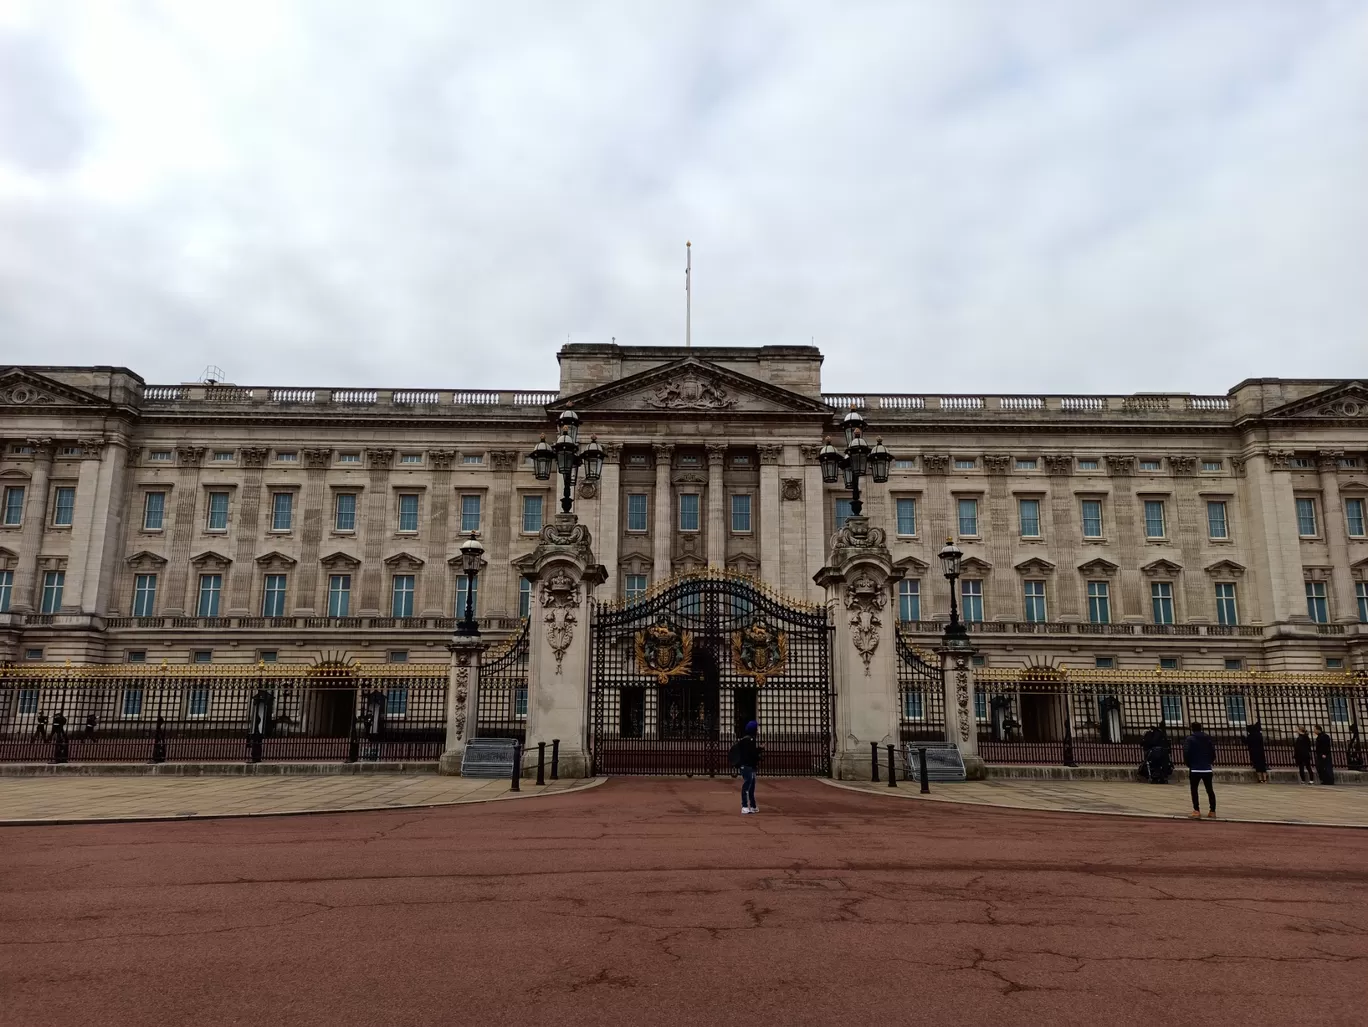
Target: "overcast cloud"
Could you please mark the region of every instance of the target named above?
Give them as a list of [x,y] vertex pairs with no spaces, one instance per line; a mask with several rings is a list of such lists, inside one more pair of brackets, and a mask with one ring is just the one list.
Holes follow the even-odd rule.
[[684,240],[694,241],[694,342],[699,345],[817,344],[826,355],[825,388],[900,391],[1224,391],[1245,376],[1368,376],[1368,1],[1353,0],[806,3],[454,3],[449,0],[11,1],[0,6],[0,362],[122,364],[155,383],[193,380],[214,363],[240,384],[555,387],[555,350],[566,341],[682,345]]

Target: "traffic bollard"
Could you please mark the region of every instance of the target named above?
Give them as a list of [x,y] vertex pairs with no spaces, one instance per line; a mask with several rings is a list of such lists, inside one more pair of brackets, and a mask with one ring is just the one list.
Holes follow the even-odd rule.
[[515,792],[520,791],[520,782],[522,755],[522,743],[515,741],[514,756],[511,777],[511,790]]
[[871,750],[872,774],[871,781],[876,783],[880,780],[879,769],[879,755],[877,742],[871,742]]
[[919,746],[918,753],[920,777],[921,781],[920,794],[929,794],[929,785],[927,763],[927,749]]
[[895,747],[892,743],[887,746],[888,766],[888,787],[897,787],[896,776]]
[[551,780],[558,780],[559,739],[553,739],[552,746]]
[[545,786],[545,767],[546,745],[544,741],[538,743],[538,756],[536,784],[539,786]]

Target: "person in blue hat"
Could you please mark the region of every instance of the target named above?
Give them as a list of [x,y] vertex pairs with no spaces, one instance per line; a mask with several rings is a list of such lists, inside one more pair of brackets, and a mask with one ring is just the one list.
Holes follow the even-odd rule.
[[757,743],[758,725],[756,721],[752,720],[746,724],[745,732],[734,744],[730,752],[730,764],[739,770],[742,781],[742,814],[754,814],[759,813],[755,798],[755,785],[756,771],[764,750]]

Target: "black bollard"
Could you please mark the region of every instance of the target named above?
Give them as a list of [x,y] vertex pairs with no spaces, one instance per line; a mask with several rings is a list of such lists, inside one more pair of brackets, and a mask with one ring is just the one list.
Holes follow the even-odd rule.
[[888,787],[897,787],[896,776],[895,747],[892,743],[887,746],[888,766]]
[[559,739],[553,739],[552,744],[551,780],[558,780],[559,741]]
[[166,763],[167,749],[165,734],[165,718],[159,714],[156,723],[151,763],[157,764]]
[[546,742],[538,742],[538,756],[536,784],[539,786],[545,786],[545,758]]
[[511,790],[515,792],[520,791],[520,782],[522,755],[522,743],[515,741],[514,756],[511,777]]
[[919,769],[921,781],[921,785],[920,790],[921,794],[929,794],[929,785],[927,763],[927,750],[924,746],[918,748]]
[[871,750],[872,772],[871,781],[875,783],[879,782],[880,778],[879,771],[879,755],[877,742],[871,742]]

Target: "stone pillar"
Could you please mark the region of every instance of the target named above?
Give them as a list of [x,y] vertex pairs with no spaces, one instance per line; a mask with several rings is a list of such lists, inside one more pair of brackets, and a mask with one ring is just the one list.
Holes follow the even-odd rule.
[[490,570],[487,580],[478,584],[481,612],[484,616],[513,617],[517,610],[517,587],[512,578],[510,557],[514,520],[521,521],[521,510],[513,510],[514,478],[519,466],[517,451],[492,451],[490,457],[493,473],[486,524],[488,528]]
[[1074,459],[1072,454],[1044,454],[1042,458],[1049,477],[1049,497],[1050,519],[1047,538],[1056,560],[1058,569],[1055,575],[1055,607],[1057,614],[1053,619],[1064,621],[1087,620],[1085,597],[1086,587],[1081,581],[1077,569],[1081,530],[1079,503],[1071,488]]
[[673,509],[670,479],[673,444],[655,444],[653,448],[655,460],[655,484],[654,501],[652,582],[665,581],[671,574],[671,556],[673,532]]
[[974,686],[971,663],[975,650],[970,646],[942,646],[936,650],[941,660],[944,689],[946,741],[955,744],[960,753],[969,779],[983,779],[986,775],[985,766],[977,750],[977,725],[974,714]]
[[537,549],[514,563],[523,576],[532,581],[534,592],[529,626],[528,713],[524,767],[529,766],[535,758],[526,757],[541,742],[560,741],[561,777],[585,777],[589,772],[587,740],[587,700],[590,650],[588,600],[593,588],[607,578],[604,568],[595,562],[589,530],[572,514],[559,514],[543,528]]
[[1352,574],[1345,515],[1338,485],[1338,468],[1343,452],[1320,452],[1318,464],[1323,500],[1324,535],[1327,546],[1331,569],[1332,613],[1334,622],[1349,624],[1358,622],[1355,586]]
[[439,761],[439,774],[459,775],[466,743],[475,730],[475,718],[482,655],[488,645],[480,636],[455,636],[447,647],[451,654],[446,715],[447,731],[444,751]]
[[[236,538],[234,561],[230,569],[230,590],[226,608],[231,611],[248,613],[258,545],[263,537],[261,503],[263,487],[264,466],[269,456],[269,449],[262,447],[242,447],[238,452],[243,471],[242,487],[235,518],[234,531]],[[300,592],[296,586],[294,601],[297,607],[300,602]]]
[[[176,447],[177,475],[175,486],[170,492],[169,499],[173,501],[174,509],[166,509],[165,516],[171,520],[164,533],[169,543],[168,576],[165,612],[171,615],[198,614],[198,596],[195,584],[199,571],[189,563],[196,548],[198,497],[200,487],[201,463],[204,451],[202,446],[183,445]],[[204,548],[227,548],[225,540],[215,539]],[[224,578],[229,579],[231,566],[230,562],[222,568]],[[221,596],[220,613],[227,612]]]
[[811,597],[815,602],[822,598],[822,589],[815,583],[824,565],[826,554],[825,516],[827,495],[817,458],[820,447],[815,445],[804,445],[799,447],[803,470],[803,504],[806,520],[804,535],[807,567],[806,578],[812,591]]
[[71,538],[71,546],[64,589],[64,611],[97,613],[98,577],[102,561],[102,550],[105,543],[105,522],[110,500],[107,482],[108,475],[103,473],[102,459],[104,447],[101,440],[94,439],[81,442],[81,457]]
[[780,500],[779,465],[783,455],[783,447],[779,445],[760,445],[758,449],[760,461],[760,479],[758,520],[752,527],[759,539],[760,576],[762,581],[777,589],[785,589],[782,577],[782,556],[781,543],[784,533],[780,520]]
[[[1134,456],[1125,454],[1106,455],[1107,472],[1113,482],[1111,498],[1112,515],[1116,530],[1117,552],[1144,553],[1143,523],[1139,515],[1132,481],[1136,460]],[[1119,594],[1113,597],[1113,620],[1124,623],[1142,623],[1153,619],[1150,598],[1139,564],[1149,562],[1144,556],[1137,563],[1122,566],[1118,572]]]
[[882,528],[871,528],[867,517],[852,517],[833,537],[829,560],[814,578],[825,591],[828,604],[835,612],[833,664],[835,693],[835,775],[842,779],[859,779],[869,774],[870,742],[878,743],[881,747],[899,742],[898,730],[896,646],[893,633],[896,629],[896,608],[890,601],[902,572],[894,569]]
[[360,599],[351,610],[352,615],[379,616],[382,611],[389,613],[389,605],[382,606],[385,584],[384,550],[390,534],[388,517],[390,498],[389,477],[395,451],[390,448],[373,448],[365,450],[367,465],[367,488],[364,494],[365,511],[358,510],[358,535],[362,552],[359,580],[353,580],[353,600]]
[[708,486],[707,561],[710,567],[726,567],[726,540],[723,479],[727,446],[723,443],[709,443],[706,447],[709,475]]
[[622,446],[616,443],[604,443],[605,458],[598,487],[599,496],[598,557],[608,576],[605,581],[607,595],[614,596],[619,594],[618,580],[621,537],[620,517],[622,503],[620,480]]
[[26,443],[34,449],[34,469],[31,479],[26,483],[25,504],[18,548],[17,566],[12,590],[11,609],[15,612],[32,612],[40,607],[37,567],[45,529],[47,524],[49,483],[55,450],[55,445],[51,439],[29,439]]
[[[302,452],[306,470],[306,483],[302,493],[299,514],[300,557],[295,569],[293,586],[294,602],[293,610],[305,616],[312,616],[316,612],[322,540],[332,513],[326,483],[333,452],[330,448],[305,448]],[[326,613],[326,592],[322,611]]]
[[1260,563],[1267,564],[1268,574],[1264,588],[1265,600],[1264,609],[1272,621],[1279,623],[1308,623],[1301,552],[1289,462],[1295,454],[1289,450],[1268,450],[1252,453],[1247,459],[1242,508],[1248,512],[1252,539],[1260,541],[1264,547],[1262,560],[1250,560],[1253,578],[1261,573]]

